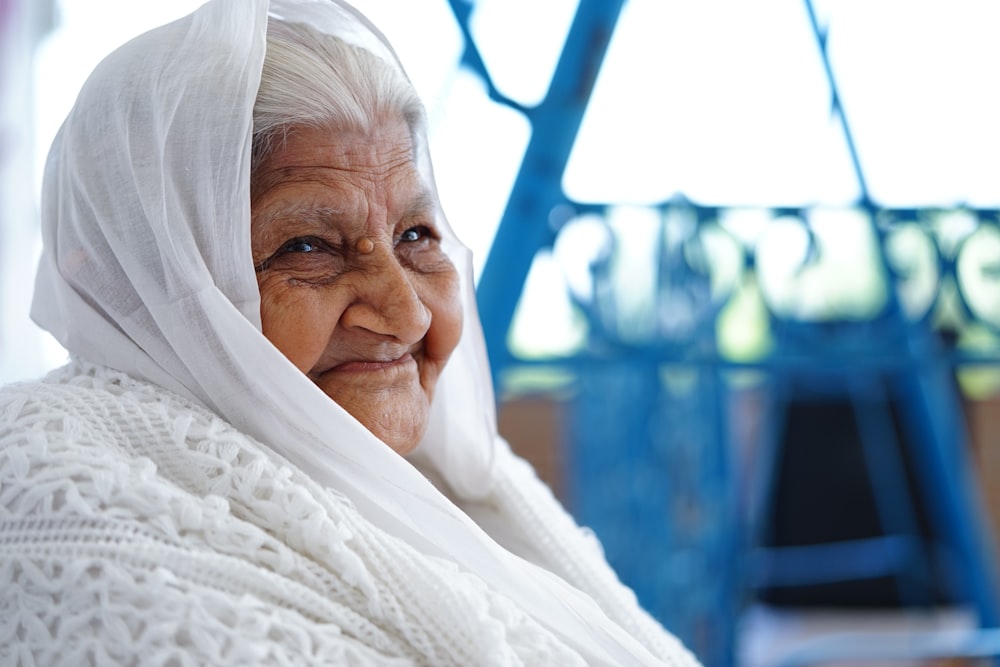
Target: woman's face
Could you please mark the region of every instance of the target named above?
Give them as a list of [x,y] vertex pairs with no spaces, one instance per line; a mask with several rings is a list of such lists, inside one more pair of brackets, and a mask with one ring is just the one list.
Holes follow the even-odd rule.
[[425,430],[437,378],[460,337],[462,317],[457,272],[442,249],[434,199],[421,181],[414,162],[409,131],[404,122],[387,121],[370,134],[299,127],[274,154],[257,168],[252,179],[252,251],[261,297],[262,333],[297,367],[333,399],[397,452],[405,455],[417,445]]

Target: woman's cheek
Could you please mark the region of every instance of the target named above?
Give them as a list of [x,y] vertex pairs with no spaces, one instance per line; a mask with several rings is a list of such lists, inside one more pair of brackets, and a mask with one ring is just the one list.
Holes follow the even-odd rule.
[[322,356],[336,321],[330,308],[325,307],[320,290],[300,286],[296,287],[276,281],[261,281],[261,311],[262,333],[303,373],[310,372]]
[[431,358],[442,362],[446,361],[460,340],[463,326],[463,315],[457,271],[452,270],[435,275],[427,292],[429,297],[426,303],[432,314],[432,327],[428,334],[427,353]]

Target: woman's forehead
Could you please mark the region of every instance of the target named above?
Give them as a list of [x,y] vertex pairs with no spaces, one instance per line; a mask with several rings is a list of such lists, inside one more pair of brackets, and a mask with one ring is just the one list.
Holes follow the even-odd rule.
[[265,208],[269,218],[308,213],[313,217],[356,216],[372,206],[395,210],[397,216],[430,210],[436,206],[436,201],[420,172],[416,163],[408,128],[401,122],[381,125],[371,131],[339,131],[323,128],[296,128],[271,154],[256,167],[252,176],[252,203],[255,209]]
[[271,155],[264,161],[280,164],[318,158],[348,161],[354,164],[375,166],[388,158],[400,160],[407,158],[413,161],[413,137],[409,126],[402,117],[390,115],[373,122],[369,127],[339,126],[332,124],[310,125],[294,125],[286,129]]

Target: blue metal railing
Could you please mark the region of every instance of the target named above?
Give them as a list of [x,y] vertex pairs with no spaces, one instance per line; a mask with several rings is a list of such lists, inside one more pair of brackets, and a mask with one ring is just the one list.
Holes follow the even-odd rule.
[[[985,628],[997,625],[997,581],[991,543],[977,499],[954,374],[965,366],[982,363],[1000,366],[1000,321],[985,319],[959,269],[960,258],[977,232],[997,226],[1000,214],[992,209],[961,209],[972,222],[969,234],[948,250],[936,239],[935,211],[885,209],[873,203],[826,49],[826,30],[819,25],[811,0],[804,0],[831,93],[831,112],[839,118],[861,195],[856,206],[869,225],[884,298],[862,316],[801,319],[767,298],[760,288],[759,247],[739,239],[739,278],[725,295],[713,294],[707,273],[716,260],[701,242],[707,230],[726,231],[721,219],[732,210],[673,199],[657,207],[663,221],[655,255],[656,301],[681,293],[693,310],[688,328],[678,330],[654,326],[641,336],[627,330],[611,290],[568,296],[588,325],[586,349],[543,360],[521,358],[507,346],[507,336],[533,257],[552,246],[563,228],[550,225],[550,213],[558,207],[605,219],[611,205],[581,205],[568,199],[561,186],[562,175],[624,1],[581,0],[546,96],[538,106],[527,108],[497,90],[469,29],[473,2],[449,0],[467,43],[461,63],[482,77],[491,99],[525,114],[533,131],[476,292],[492,366],[499,384],[508,369],[533,365],[561,368],[573,376],[567,492],[575,515],[598,531],[611,561],[647,607],[686,641],[708,666],[733,664],[738,614],[763,578],[774,584],[866,578],[873,568],[899,574],[900,601],[911,599],[908,581],[945,577],[954,603],[970,605]],[[776,425],[802,378],[839,394],[853,408],[884,537],[823,546],[763,549],[756,542],[781,450]],[[737,358],[721,349],[717,334],[726,310],[743,288],[758,292],[770,348]],[[933,246],[937,288],[918,313],[898,296],[915,276],[888,251],[899,230],[919,230]],[[757,462],[741,461],[734,453],[734,432],[746,426],[731,417],[734,388],[748,376],[766,393]],[[985,351],[943,346],[934,330],[945,307],[945,284],[950,285],[951,326],[977,325],[993,335],[997,344]],[[811,241],[803,265],[818,265],[824,257],[809,221],[811,209],[774,209],[770,218],[798,218]],[[911,508],[914,492],[927,498],[935,543],[927,546]],[[595,282],[606,287],[614,279],[614,230],[607,230],[613,247],[590,267]],[[889,386],[905,407],[907,432],[897,433],[889,422]],[[672,215],[692,221],[668,244]],[[915,470],[916,490],[903,470],[902,455]]]

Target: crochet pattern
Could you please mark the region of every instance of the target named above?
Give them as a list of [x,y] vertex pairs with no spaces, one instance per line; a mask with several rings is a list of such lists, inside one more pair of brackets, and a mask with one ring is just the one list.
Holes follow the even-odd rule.
[[[326,664],[349,665],[578,665],[584,660],[511,602],[447,560],[428,556],[370,524],[342,495],[318,485],[263,445],[240,433],[208,411],[166,391],[102,367],[76,362],[35,383],[23,383],[0,390],[0,591],[0,664],[49,665]],[[619,584],[601,556],[527,468],[515,483],[499,484],[498,507],[511,506],[523,533],[542,543],[543,563],[587,589],[602,605],[613,600],[611,616],[656,652],[676,657],[670,664],[687,664],[690,656],[638,608],[630,592]],[[554,519],[562,528],[553,534],[545,525]]]

